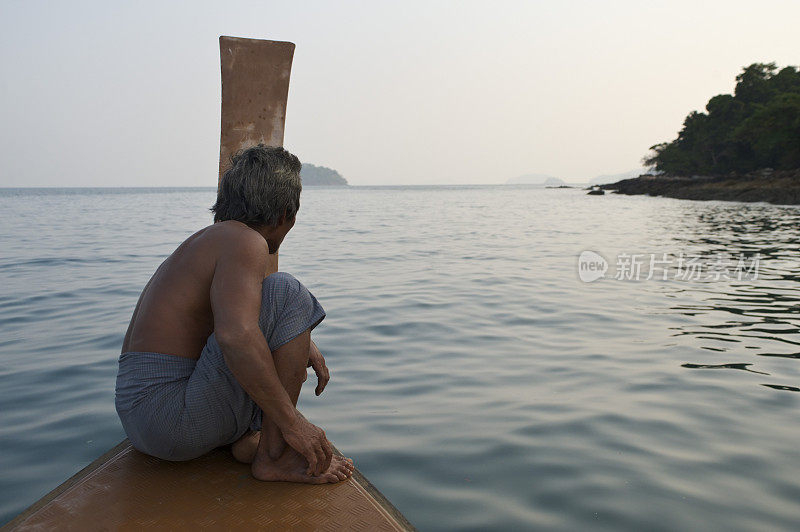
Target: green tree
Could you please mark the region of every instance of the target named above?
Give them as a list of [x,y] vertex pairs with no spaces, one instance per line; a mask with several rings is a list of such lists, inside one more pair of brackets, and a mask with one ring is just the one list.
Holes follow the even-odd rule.
[[755,63],[743,69],[743,72],[736,77],[737,84],[735,90],[735,95],[738,100],[746,104],[761,103],[765,103],[772,97],[773,89],[769,82],[777,67],[775,63]]
[[754,162],[753,166],[757,168],[793,169],[800,168],[800,93],[784,93],[774,99],[767,104],[760,107],[736,129],[735,136],[743,143],[752,147]]
[[800,75],[799,68],[788,66],[779,71],[775,63],[755,63],[747,67],[737,76],[734,95],[724,94],[711,97],[704,112],[693,111],[686,118],[676,139],[670,142],[657,144],[650,148],[651,153],[643,159],[643,163],[662,173],[678,175],[717,174],[732,172],[745,172],[760,168],[791,169],[800,168]]

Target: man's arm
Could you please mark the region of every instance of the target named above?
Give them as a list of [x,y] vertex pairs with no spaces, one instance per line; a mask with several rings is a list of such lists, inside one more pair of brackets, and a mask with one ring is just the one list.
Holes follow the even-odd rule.
[[268,263],[267,250],[263,238],[256,233],[247,231],[226,239],[217,261],[211,287],[211,302],[214,319],[214,331],[226,363],[236,379],[268,418],[277,424],[288,444],[309,460],[310,469],[317,474],[324,472],[330,464],[332,449],[322,430],[307,421],[297,411],[280,381],[266,340],[258,325],[261,304],[262,284]]

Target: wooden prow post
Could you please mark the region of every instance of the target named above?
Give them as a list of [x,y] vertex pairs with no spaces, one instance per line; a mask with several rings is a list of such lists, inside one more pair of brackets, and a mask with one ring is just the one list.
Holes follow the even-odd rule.
[[222,92],[219,178],[228,166],[230,157],[241,149],[260,143],[275,146],[283,146],[284,130],[290,74],[295,44],[288,42],[250,39],[222,36],[219,40],[220,48]]

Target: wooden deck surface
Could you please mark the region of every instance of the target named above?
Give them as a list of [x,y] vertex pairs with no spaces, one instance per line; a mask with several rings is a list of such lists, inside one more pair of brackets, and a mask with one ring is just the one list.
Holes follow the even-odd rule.
[[322,530],[393,531],[414,530],[413,526],[357,471],[351,479],[336,484],[312,485],[257,481],[249,474],[249,466],[236,462],[227,451],[217,450],[203,457],[187,462],[166,462],[138,452],[125,440],[57,488],[5,526],[2,530],[152,530]]

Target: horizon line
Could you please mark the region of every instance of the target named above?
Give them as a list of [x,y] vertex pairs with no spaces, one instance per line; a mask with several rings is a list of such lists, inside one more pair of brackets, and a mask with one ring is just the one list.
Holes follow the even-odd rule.
[[[25,189],[154,189],[161,188],[165,189],[172,188],[216,188],[216,185],[126,185],[118,186],[96,185],[69,185],[65,186],[43,185],[11,186],[1,185],[0,190]],[[304,185],[304,187],[320,187],[335,188],[358,187],[395,187],[402,186],[415,187],[438,186],[560,186],[558,185],[544,185],[544,183],[502,183],[455,183],[405,184],[401,183],[395,184],[356,184],[336,185]],[[579,185],[588,183],[590,180],[577,182],[573,181],[563,181],[568,185]]]

